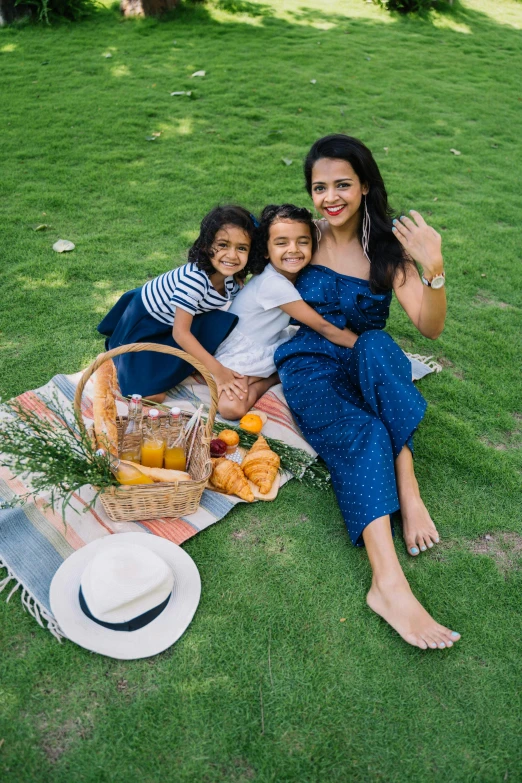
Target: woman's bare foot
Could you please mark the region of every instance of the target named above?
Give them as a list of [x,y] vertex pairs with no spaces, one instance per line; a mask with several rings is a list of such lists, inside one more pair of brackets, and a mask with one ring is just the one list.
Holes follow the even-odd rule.
[[401,502],[401,513],[403,525],[403,530],[404,540],[409,554],[416,557],[421,552],[425,551],[433,547],[434,544],[439,543],[439,534],[422,499],[419,495],[418,497],[411,497],[407,500]]
[[401,576],[390,582],[378,583],[375,579],[367,596],[367,602],[369,607],[386,621],[408,644],[424,649],[444,649],[451,646],[460,639],[460,634],[438,624],[422,606],[413,594],[405,577]]
[[402,517],[404,538],[408,552],[411,556],[417,556],[422,551],[432,548],[434,544],[439,542],[439,535],[422,499],[420,493],[414,470],[412,452],[405,445],[396,459],[395,466],[400,507]]

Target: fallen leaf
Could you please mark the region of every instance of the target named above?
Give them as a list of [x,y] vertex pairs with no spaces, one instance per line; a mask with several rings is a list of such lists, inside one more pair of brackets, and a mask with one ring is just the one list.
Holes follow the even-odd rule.
[[161,132],[153,132],[151,135],[154,137],[159,137],[161,136]]
[[43,223],[44,224],[38,224],[32,227],[35,232],[40,231],[46,230],[47,229],[51,229],[52,227],[51,225]]
[[206,75],[206,71],[202,70],[201,70],[194,72],[191,76],[191,78],[196,77],[203,77]]
[[346,618],[340,618],[340,622],[342,623],[346,622]]
[[68,240],[63,240],[61,239],[54,243],[52,247],[56,252],[61,253],[71,251],[75,249],[75,244]]
[[385,147],[383,148],[386,154],[388,154],[389,150],[389,148],[387,147]]
[[184,96],[191,97],[192,95],[192,91],[175,91],[170,93],[171,96]]
[[432,200],[435,202],[439,201],[438,200],[438,197],[436,197]]
[[145,137],[145,140],[152,142],[156,141],[157,136],[151,135],[153,136],[149,136]]
[[455,155],[457,156],[461,155],[461,152],[453,148],[451,148],[450,151],[451,152]]
[[102,55],[102,56],[107,59],[113,58],[112,57],[112,53],[108,52],[107,52]]
[[482,273],[481,276],[481,278],[486,278],[486,274]]
[[316,84],[317,82],[317,80],[315,79],[311,79],[310,82],[312,84]]
[[293,160],[286,158],[283,157],[281,160],[286,166],[290,166],[293,162]]

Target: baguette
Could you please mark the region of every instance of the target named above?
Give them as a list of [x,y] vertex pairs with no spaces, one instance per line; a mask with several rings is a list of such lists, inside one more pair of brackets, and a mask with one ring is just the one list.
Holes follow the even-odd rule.
[[113,361],[109,360],[103,363],[94,374],[93,397],[94,428],[98,447],[108,450],[111,455],[118,456],[118,447],[117,414],[114,392],[119,390],[116,369]]
[[121,460],[122,464],[127,464],[137,468],[145,475],[153,479],[154,482],[178,482],[191,481],[192,479],[190,475],[186,472],[177,470],[170,470],[159,468],[151,468],[131,461]]

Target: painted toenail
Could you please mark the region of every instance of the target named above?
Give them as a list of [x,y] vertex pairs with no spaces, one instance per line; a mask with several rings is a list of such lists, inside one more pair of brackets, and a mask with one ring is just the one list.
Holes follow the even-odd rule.
[[431,541],[428,545],[429,548],[432,548],[433,547],[433,543]]
[[427,547],[425,546],[421,546],[421,551],[426,551]]
[[439,644],[439,648],[441,648],[441,649],[446,647],[445,642],[444,644],[443,642]]
[[451,636],[455,637],[459,637],[461,635],[457,632],[451,632]]
[[419,551],[417,547],[412,547],[410,551],[412,552],[410,553],[415,555],[418,554]]

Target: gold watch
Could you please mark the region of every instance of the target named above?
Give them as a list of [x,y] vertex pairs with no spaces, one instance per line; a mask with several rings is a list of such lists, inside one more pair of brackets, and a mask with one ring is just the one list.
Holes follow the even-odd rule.
[[442,288],[445,284],[445,272],[436,275],[430,280],[426,279],[423,275],[421,278],[423,284],[432,288],[436,290]]

